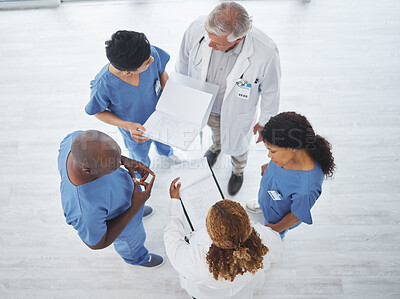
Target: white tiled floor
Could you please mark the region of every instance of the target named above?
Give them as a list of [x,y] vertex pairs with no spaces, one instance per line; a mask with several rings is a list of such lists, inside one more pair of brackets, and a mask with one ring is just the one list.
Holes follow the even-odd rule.
[[[254,19],[254,24],[269,34],[279,45],[282,65],[282,84],[281,111],[294,110],[306,115],[320,134],[326,136],[333,145],[337,166],[336,179],[325,182],[323,195],[313,209],[314,225],[303,225],[286,236],[284,258],[268,271],[266,282],[254,298],[400,298],[400,226],[400,158],[400,84],[400,2],[396,0],[373,1],[369,0],[316,0],[306,4],[299,0],[271,0],[267,1],[242,1]],[[152,43],[166,49],[172,56],[167,70],[172,72],[182,34],[188,24],[199,15],[208,13],[219,1],[150,1],[146,3],[82,3],[64,4],[56,9],[16,11],[0,11],[0,100],[2,107],[0,114],[0,204],[2,211],[0,218],[0,297],[5,298],[189,298],[180,287],[177,276],[169,263],[157,270],[139,269],[125,264],[111,247],[101,251],[91,251],[81,242],[72,228],[66,225],[61,208],[58,188],[59,180],[56,163],[58,144],[65,135],[73,130],[93,128],[107,132],[120,140],[116,130],[85,114],[83,110],[89,95],[89,82],[105,63],[104,42],[117,29],[130,29],[145,32]],[[156,210],[154,215],[144,222],[148,233],[147,247],[154,252],[163,253],[162,230],[166,222],[167,190],[170,180],[169,171],[153,153],[154,168],[158,176],[150,203]],[[232,199],[243,203],[257,197],[260,167],[266,160],[266,151],[253,143],[242,191]],[[216,173],[225,191],[230,172],[229,158],[225,156],[216,164]],[[189,153],[190,157],[200,157],[208,146],[211,137],[206,129],[203,147],[197,142]]]

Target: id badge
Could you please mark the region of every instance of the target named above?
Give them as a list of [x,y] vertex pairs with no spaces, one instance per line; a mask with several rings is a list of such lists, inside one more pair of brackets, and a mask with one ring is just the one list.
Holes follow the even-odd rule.
[[251,87],[251,83],[245,83],[244,85],[239,87],[238,90],[238,97],[245,100],[248,100],[250,95]]
[[269,194],[274,201],[283,200],[283,197],[276,191],[271,191],[273,190],[267,192],[269,193]]
[[160,81],[158,78],[155,83],[155,87],[154,85],[156,95],[159,96],[159,95],[161,91],[161,86]]

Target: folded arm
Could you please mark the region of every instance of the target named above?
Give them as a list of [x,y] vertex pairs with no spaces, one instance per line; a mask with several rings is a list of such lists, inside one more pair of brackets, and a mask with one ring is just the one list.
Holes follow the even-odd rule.
[[264,226],[270,227],[274,230],[280,233],[281,232],[289,228],[294,225],[300,221],[300,219],[295,216],[292,212],[290,212],[284,216],[280,221],[274,224],[275,223],[269,223]]
[[145,190],[141,191],[140,190],[137,182],[134,183],[134,190],[133,194],[131,198],[131,206],[126,211],[115,218],[106,222],[107,230],[100,241],[95,245],[90,245],[85,243],[88,247],[94,250],[103,249],[107,247],[112,244],[125,228],[131,220],[138,212],[145,203],[150,196],[152,187],[154,182],[155,176],[153,176],[152,180],[145,188]]

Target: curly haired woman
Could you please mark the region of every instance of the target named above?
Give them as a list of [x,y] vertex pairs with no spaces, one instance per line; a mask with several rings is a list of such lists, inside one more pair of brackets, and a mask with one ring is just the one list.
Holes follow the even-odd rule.
[[[261,133],[265,145],[269,152],[268,156],[272,161],[262,166],[262,177],[258,197],[258,203],[264,216],[265,224],[281,234],[282,239],[287,231],[296,227],[302,223],[312,224],[311,209],[321,194],[324,177],[332,177],[335,167],[334,159],[331,150],[331,145],[326,139],[316,134],[308,120],[302,115],[292,112],[283,112],[271,118],[264,127]],[[245,205],[250,212],[257,212],[254,202],[250,202]]]
[[253,298],[254,289],[263,285],[265,279],[263,270],[268,269],[271,263],[277,261],[283,250],[282,242],[278,234],[271,229],[258,223],[251,223],[247,213],[239,203],[229,200],[222,200],[211,207],[206,218],[206,227],[190,234],[189,239],[185,237],[182,209],[179,200],[179,193],[180,183],[176,186],[177,179],[172,182],[170,189],[171,200],[170,205],[170,220],[165,229],[164,239],[167,254],[172,265],[179,274],[181,286],[194,298],[216,298],[220,299],[231,298]]

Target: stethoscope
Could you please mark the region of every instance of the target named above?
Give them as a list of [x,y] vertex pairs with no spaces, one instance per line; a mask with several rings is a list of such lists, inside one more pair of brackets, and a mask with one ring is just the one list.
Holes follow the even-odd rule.
[[195,54],[193,60],[194,66],[198,66],[202,62],[202,58],[201,56],[198,62],[196,62],[201,45],[201,43],[205,40],[205,36],[202,36],[198,43],[198,46]]
[[[205,36],[203,35],[199,41],[198,44],[197,49],[194,56],[193,61],[194,66],[198,66],[202,62],[202,58],[201,56],[198,62],[196,62],[196,60],[198,56],[198,52],[199,53],[202,42],[205,40]],[[240,78],[236,81],[236,85],[239,87],[243,87],[248,85],[248,82],[242,79],[244,74],[242,74]]]

